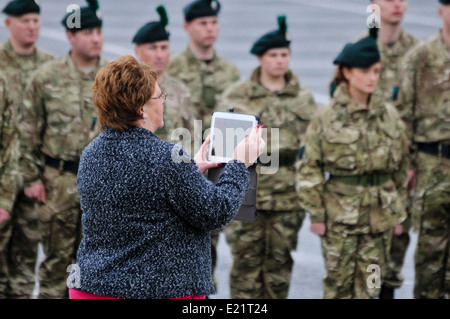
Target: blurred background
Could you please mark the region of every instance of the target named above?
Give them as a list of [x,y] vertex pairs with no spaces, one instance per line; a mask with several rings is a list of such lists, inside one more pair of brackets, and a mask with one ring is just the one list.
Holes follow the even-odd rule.
[[[265,33],[277,29],[277,16],[283,14],[287,16],[288,29],[292,39],[292,52],[291,69],[300,77],[301,83],[311,89],[319,106],[328,102],[328,85],[334,70],[332,62],[344,45],[367,31],[366,21],[370,14],[366,10],[371,1],[348,0],[221,0],[222,7],[219,17],[221,28],[216,47],[217,52],[235,63],[239,68],[243,78],[247,78],[257,63],[257,59],[249,51],[254,41]],[[173,55],[185,49],[188,39],[183,29],[183,7],[192,0],[99,0],[104,25],[103,29],[105,42],[103,56],[109,59],[126,54],[133,54],[134,50],[131,40],[138,29],[147,22],[160,20],[154,8],[161,4],[165,6],[169,16],[170,40]],[[319,238],[309,232],[309,221],[307,217],[300,231],[298,249],[292,254],[295,261],[292,281],[289,295],[289,299],[322,299],[322,290],[321,281],[325,273]],[[43,49],[57,56],[68,54],[69,46],[61,21],[69,4],[85,6],[87,2],[80,0],[40,0],[42,25],[38,46]],[[408,0],[408,9],[403,25],[405,30],[424,40],[436,34],[443,23],[437,14],[438,0]],[[228,276],[232,261],[230,252],[222,233],[219,240],[218,263],[216,271],[218,291],[212,298],[229,298]],[[396,298],[411,299],[414,280],[413,255],[417,237],[412,233],[412,240],[407,253],[404,270],[405,283],[396,293]],[[8,39],[8,31],[2,22],[0,26],[0,43]],[[2,9],[8,1],[0,0],[0,5]]]

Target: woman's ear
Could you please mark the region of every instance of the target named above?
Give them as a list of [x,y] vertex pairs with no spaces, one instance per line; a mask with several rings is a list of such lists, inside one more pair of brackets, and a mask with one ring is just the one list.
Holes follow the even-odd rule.
[[347,81],[350,79],[351,75],[351,69],[348,68],[344,66],[342,69],[342,74]]
[[148,117],[146,111],[145,113],[147,105],[145,104],[139,109],[139,113],[144,121],[147,120]]

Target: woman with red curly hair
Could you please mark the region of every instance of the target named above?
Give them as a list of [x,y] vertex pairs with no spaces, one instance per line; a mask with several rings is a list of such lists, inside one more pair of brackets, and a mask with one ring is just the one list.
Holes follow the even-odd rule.
[[94,100],[103,132],[84,150],[81,158],[77,181],[83,215],[82,219],[83,239],[78,250],[77,263],[69,278],[71,298],[102,298],[107,297],[141,299],[156,298],[201,298],[214,293],[211,275],[210,231],[223,227],[234,217],[249,186],[249,175],[247,167],[254,163],[263,150],[264,142],[261,137],[262,129],[257,127],[236,147],[234,159],[226,165],[217,184],[207,181],[202,172],[219,164],[205,161],[209,138],[202,146],[194,160],[179,146],[159,139],[154,132],[163,126],[163,111],[166,94],[158,87],[156,74],[149,66],[140,63],[131,56],[124,56],[110,63],[98,72],[93,88]]

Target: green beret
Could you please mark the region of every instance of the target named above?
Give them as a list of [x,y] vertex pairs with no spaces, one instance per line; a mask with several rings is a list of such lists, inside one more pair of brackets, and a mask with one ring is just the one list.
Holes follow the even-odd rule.
[[342,64],[350,67],[363,68],[368,68],[377,63],[381,60],[376,40],[373,37],[369,36],[362,39],[355,43],[346,44],[344,48],[334,61],[334,64]]
[[34,0],[16,0],[9,2],[3,10],[2,12],[10,16],[17,16],[15,17],[21,16],[25,14],[34,13],[40,14],[40,8],[36,1]]
[[444,5],[449,5],[450,4],[450,0],[439,0],[440,3]]
[[250,53],[254,54],[258,56],[264,54],[267,50],[275,48],[290,48],[290,38],[287,32],[287,25],[285,16],[278,16],[278,24],[279,28],[277,30],[267,33],[258,39],[254,44],[250,51]]
[[206,17],[217,16],[220,10],[221,6],[218,0],[197,0],[185,6],[184,10],[185,22],[189,22],[197,18]]
[[75,32],[80,31],[85,29],[96,28],[102,28],[102,19],[100,18],[99,5],[98,0],[86,0],[89,6],[80,8],[80,10],[77,10],[80,15],[79,25],[76,25],[77,20],[75,16],[76,12],[68,12],[64,17],[62,21],[62,25],[69,31]]
[[159,41],[165,41],[169,39],[170,34],[167,29],[168,23],[168,18],[167,13],[163,5],[159,5],[156,9],[160,17],[160,21],[147,23],[138,30],[133,39],[132,42],[136,44],[151,43]]

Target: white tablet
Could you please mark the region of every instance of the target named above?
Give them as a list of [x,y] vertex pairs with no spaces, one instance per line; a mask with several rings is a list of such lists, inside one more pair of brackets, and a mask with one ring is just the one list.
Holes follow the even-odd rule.
[[218,162],[225,163],[233,159],[234,151],[236,147],[245,137],[249,135],[252,128],[258,124],[258,120],[256,115],[228,112],[214,112],[212,116],[210,136],[210,146],[208,156],[208,160]]

